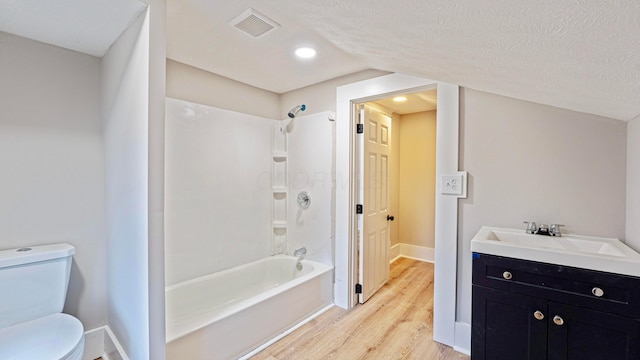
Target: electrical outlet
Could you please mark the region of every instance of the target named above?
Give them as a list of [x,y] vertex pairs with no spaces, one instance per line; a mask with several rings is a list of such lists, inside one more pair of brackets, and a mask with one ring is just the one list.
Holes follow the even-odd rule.
[[457,175],[446,175],[441,177],[441,194],[459,195],[463,195],[464,191],[464,183],[463,174]]

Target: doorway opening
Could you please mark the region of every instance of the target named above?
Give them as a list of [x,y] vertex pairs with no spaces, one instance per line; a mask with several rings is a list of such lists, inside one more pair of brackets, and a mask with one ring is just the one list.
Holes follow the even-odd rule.
[[[358,300],[355,290],[357,282],[357,217],[356,210],[358,190],[356,175],[356,104],[384,98],[396,93],[404,92],[409,93],[437,88],[437,138],[436,179],[440,179],[444,176],[457,173],[458,169],[459,113],[459,86],[408,75],[395,73],[338,87],[336,107],[335,213],[334,266],[334,303],[342,308],[349,309],[355,306]],[[434,258],[436,265],[434,279],[434,340],[447,345],[464,350],[470,347],[470,324],[456,323],[457,246],[458,204],[457,198],[436,192],[435,225],[435,254]]]
[[358,266],[359,302],[364,303],[389,281],[390,262],[400,257],[407,257],[423,261],[433,262],[435,242],[436,123],[437,89],[433,88],[416,93],[397,93],[392,96],[355,105],[358,110],[358,129],[356,138],[358,153],[356,158],[358,173],[358,203],[362,205],[362,214],[358,214]]

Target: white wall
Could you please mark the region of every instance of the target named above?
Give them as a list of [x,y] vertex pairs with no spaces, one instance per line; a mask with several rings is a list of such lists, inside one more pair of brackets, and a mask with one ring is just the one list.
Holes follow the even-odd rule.
[[148,170],[149,178],[149,242],[148,246],[149,270],[149,359],[164,360],[166,356],[165,324],[164,233],[164,187],[165,141],[165,109],[166,87],[166,0],[144,0],[149,6],[149,125],[148,129],[149,139],[149,166]]
[[393,145],[393,151],[399,151],[399,211],[397,215],[399,223],[399,242],[423,247],[434,248],[435,244],[435,198],[436,176],[435,172],[436,150],[436,111],[430,111],[404,115],[400,117],[400,131],[399,142]]
[[539,224],[560,223],[566,225],[566,232],[588,235],[623,238],[625,227],[626,147],[626,123],[593,115],[584,114],[467,89],[461,91],[460,119],[461,169],[469,172],[468,198],[460,201],[458,235],[458,321],[471,323],[471,267],[470,240],[482,225],[523,228],[522,221],[533,220]]
[[100,60],[94,57],[0,32],[0,170],[0,245],[2,249],[60,242],[68,242],[76,248],[67,298],[64,311],[78,317],[87,330],[106,324],[106,295],[103,154],[100,119]]
[[280,119],[287,115],[280,110],[278,94],[242,83],[219,75],[172,60],[167,59],[167,77],[166,90],[169,97],[229,110],[274,119]]
[[148,207],[149,131],[149,21],[148,11],[140,16],[121,36],[102,59],[103,97],[103,116],[106,180],[107,255],[108,308],[109,326],[131,359],[148,359],[150,355],[149,336],[149,243],[148,238],[149,212]]
[[[293,254],[294,250],[303,246],[307,248],[307,258],[329,265],[333,265],[332,234],[333,211],[334,205],[332,199],[333,184],[332,173],[332,162],[333,158],[335,122],[329,120],[329,111],[297,117],[288,125],[288,172],[289,182],[287,220],[288,227],[287,231],[288,253]],[[297,196],[299,192],[305,190],[311,195],[311,206],[307,209],[301,209],[297,203]]]
[[[389,224],[390,238],[390,243],[392,247],[400,242],[400,225],[402,221],[400,215],[400,181],[399,177],[400,173],[400,148],[399,150],[401,128],[400,115],[396,113],[392,113],[391,140],[392,151],[389,157],[389,172],[390,214],[395,216],[395,220]],[[394,258],[393,253],[390,259]]]
[[271,213],[271,142],[272,120],[198,104],[167,98],[166,145],[166,218],[166,284],[169,285],[266,257],[270,255]]
[[640,252],[640,157],[640,116],[628,122],[627,127],[627,181],[626,188],[627,192],[626,205],[626,226],[625,237],[627,245]]

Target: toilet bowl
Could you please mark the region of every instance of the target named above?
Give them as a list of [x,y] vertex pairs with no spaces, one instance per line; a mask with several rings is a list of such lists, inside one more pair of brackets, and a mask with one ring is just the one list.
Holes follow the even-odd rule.
[[21,360],[43,359],[60,360],[81,360],[84,350],[84,331],[82,323],[74,317],[61,312],[65,301],[71,264],[71,257],[75,252],[74,248],[67,244],[48,245],[0,251],[0,315],[0,359]]

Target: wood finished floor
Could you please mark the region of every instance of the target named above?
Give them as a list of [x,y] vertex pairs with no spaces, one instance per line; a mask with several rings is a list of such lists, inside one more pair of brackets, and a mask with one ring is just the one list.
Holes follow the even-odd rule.
[[418,359],[422,360],[435,359],[469,359],[469,357],[432,340],[433,310],[433,264],[402,258],[391,264],[390,281],[372,297],[368,302],[349,311],[334,307],[256,355],[251,360],[273,360],[360,359]]

